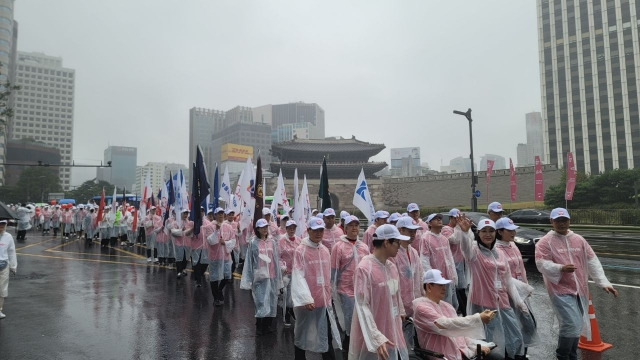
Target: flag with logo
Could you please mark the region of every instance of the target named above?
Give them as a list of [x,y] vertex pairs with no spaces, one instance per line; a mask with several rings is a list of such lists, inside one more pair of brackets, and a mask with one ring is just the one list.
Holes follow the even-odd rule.
[[232,197],[229,176],[228,167],[225,167],[225,169],[220,186],[220,191],[219,189],[220,197],[222,198],[225,203],[225,208],[228,209],[230,208],[233,209],[231,202],[231,195]]
[[369,225],[372,225],[375,211],[372,201],[369,189],[366,181],[364,172],[362,168],[356,184],[356,186],[353,198],[353,205],[357,207],[364,215],[369,221]]

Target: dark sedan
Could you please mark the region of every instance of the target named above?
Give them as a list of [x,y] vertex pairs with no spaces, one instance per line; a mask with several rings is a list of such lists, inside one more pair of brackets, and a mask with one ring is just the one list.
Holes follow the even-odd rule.
[[[538,230],[520,227],[516,231],[516,236],[514,241],[521,253],[522,257],[525,262],[534,258],[535,256],[535,245],[543,235],[547,233]],[[482,218],[488,218],[488,215],[484,213],[474,212],[465,212],[466,216],[473,222],[471,230],[476,231],[476,225]],[[445,225],[449,223],[449,218],[448,213],[442,213],[443,223]]]
[[524,209],[515,211],[507,216],[515,222],[513,223],[541,224],[549,224],[550,215],[550,211],[531,209]]

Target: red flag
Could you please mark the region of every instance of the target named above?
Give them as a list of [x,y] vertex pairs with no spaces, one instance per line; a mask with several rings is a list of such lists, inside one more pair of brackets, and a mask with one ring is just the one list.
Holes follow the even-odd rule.
[[541,163],[539,156],[535,156],[534,167],[535,172],[534,183],[534,195],[535,193],[534,201],[544,201],[544,192],[543,177]]
[[100,202],[97,217],[97,221],[99,222],[102,220],[104,207],[105,207],[105,193],[104,188],[103,186]]
[[516,201],[516,197],[517,185],[515,171],[513,165],[511,157],[510,160],[510,197],[511,201]]
[[576,169],[574,159],[572,153],[568,151],[567,156],[567,164],[568,164],[567,168],[566,185],[565,196],[565,200],[572,200],[573,195],[576,183]]
[[137,224],[138,218],[137,213],[137,209],[134,208],[133,215],[132,231],[132,232],[136,233],[135,232],[137,228]]
[[495,161],[493,160],[487,160],[486,180],[486,185],[487,201],[489,201],[489,188],[490,180],[493,168]]

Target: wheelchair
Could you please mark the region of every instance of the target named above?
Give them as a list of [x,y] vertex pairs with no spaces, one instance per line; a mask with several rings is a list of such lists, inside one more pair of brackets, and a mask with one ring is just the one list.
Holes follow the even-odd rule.
[[[442,359],[446,360],[447,359],[444,354],[429,350],[420,348],[418,340],[417,332],[414,325],[414,349],[410,353],[409,360],[423,360]],[[469,358],[462,354],[462,360],[484,360],[486,357],[482,353],[480,344],[478,344],[476,348],[476,355],[470,358]],[[408,321],[413,323],[413,319],[409,317]]]

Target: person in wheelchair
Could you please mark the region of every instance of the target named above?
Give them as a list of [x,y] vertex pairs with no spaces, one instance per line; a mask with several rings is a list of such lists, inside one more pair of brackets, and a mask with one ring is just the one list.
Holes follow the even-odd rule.
[[477,344],[481,345],[482,355],[489,355],[491,344],[478,339],[486,338],[483,325],[489,323],[496,313],[490,310],[463,317],[458,317],[452,305],[443,300],[446,295],[446,285],[452,281],[443,278],[440,270],[432,269],[425,272],[423,278],[423,285],[426,292],[425,296],[413,300],[413,320],[420,348],[443,354],[447,360],[456,360],[469,359],[475,357]]

